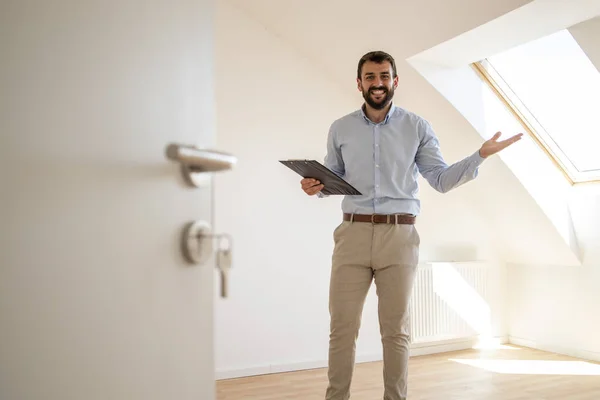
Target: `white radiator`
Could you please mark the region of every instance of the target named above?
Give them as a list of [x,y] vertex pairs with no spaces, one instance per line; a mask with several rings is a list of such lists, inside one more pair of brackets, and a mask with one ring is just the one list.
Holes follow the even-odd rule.
[[410,306],[411,316],[410,326],[412,343],[432,342],[472,337],[491,334],[491,323],[490,300],[488,292],[490,269],[485,263],[431,263],[419,265]]

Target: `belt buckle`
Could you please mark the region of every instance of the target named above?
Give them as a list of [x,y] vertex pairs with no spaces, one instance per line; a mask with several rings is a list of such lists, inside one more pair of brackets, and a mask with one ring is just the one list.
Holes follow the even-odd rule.
[[374,219],[376,214],[371,214],[371,223],[374,224],[375,224],[375,223]]

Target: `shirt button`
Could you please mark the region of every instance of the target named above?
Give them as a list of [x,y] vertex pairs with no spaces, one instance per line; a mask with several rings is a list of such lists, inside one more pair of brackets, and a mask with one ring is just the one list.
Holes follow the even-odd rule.
[[379,165],[377,163],[376,168],[379,168]]

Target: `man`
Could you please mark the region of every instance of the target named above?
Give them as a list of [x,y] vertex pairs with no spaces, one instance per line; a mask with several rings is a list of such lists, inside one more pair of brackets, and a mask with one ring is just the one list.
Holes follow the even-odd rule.
[[[343,220],[333,233],[335,245],[333,252],[329,299],[330,317],[329,367],[326,400],[347,400],[350,396],[350,389],[355,359],[355,345],[361,321],[363,305],[373,279],[377,288],[378,312],[383,349],[384,400],[405,400],[407,396],[407,367],[409,355],[408,307],[418,261],[420,239],[414,224],[420,208],[417,179],[419,173],[438,191],[444,193],[474,179],[483,160],[519,140],[523,134],[498,142],[499,132],[468,157],[450,166],[443,159],[435,133],[426,120],[393,104],[392,99],[399,82],[394,59],[386,52],[376,51],[365,54],[358,63],[357,83],[365,101],[361,109],[339,119],[332,124],[328,135],[325,165],[359,190],[363,196],[345,196],[342,202]],[[322,197],[323,184],[313,179],[302,179],[301,186],[305,193]]]

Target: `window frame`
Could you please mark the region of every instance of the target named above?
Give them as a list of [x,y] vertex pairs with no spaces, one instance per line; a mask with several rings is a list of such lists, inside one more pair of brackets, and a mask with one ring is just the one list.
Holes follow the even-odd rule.
[[[551,137],[537,121],[510,88],[509,86],[495,70],[487,58],[473,63],[472,62],[471,66],[480,78],[492,91],[497,97],[507,108],[529,135],[550,159],[553,163],[565,177],[570,185],[574,185],[586,183],[600,183],[600,170],[587,171],[581,172],[576,168],[565,153],[552,141]],[[539,132],[544,130],[544,134]],[[546,135],[549,139],[545,138]]]

